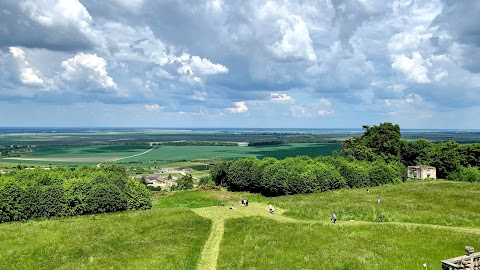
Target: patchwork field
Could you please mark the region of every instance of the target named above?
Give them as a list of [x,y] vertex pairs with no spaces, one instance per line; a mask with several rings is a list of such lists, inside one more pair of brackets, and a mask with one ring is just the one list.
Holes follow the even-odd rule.
[[[335,191],[315,194],[287,196],[268,198],[256,194],[227,192],[223,190],[201,191],[197,190],[155,194],[153,201],[153,210],[20,223],[0,224],[0,264],[9,269],[106,269],[280,269],[426,269],[440,269],[441,260],[462,255],[466,245],[474,246],[478,251],[480,244],[479,201],[474,199],[468,201],[464,198],[478,198],[480,194],[480,184],[443,181],[410,181],[402,184],[365,189]],[[242,207],[238,201],[246,197],[250,202],[249,207]],[[335,210],[338,220],[334,225],[329,219]],[[274,215],[268,212],[269,202],[276,207]],[[378,216],[382,212],[386,219],[379,223]],[[380,196],[381,204],[376,202]],[[236,209],[230,210],[232,204]]]
[[241,147],[235,146],[158,146],[150,152],[134,158],[122,160],[119,164],[136,163],[169,163],[177,161],[183,161],[188,160],[192,161],[199,160],[209,161],[214,160],[222,160],[253,156],[260,158],[267,157],[273,157],[281,159],[286,157],[302,155],[313,157],[324,155],[329,155],[334,151],[340,149],[340,145],[335,143],[293,143],[284,145],[264,146]]
[[[236,146],[157,146],[153,149],[148,145],[100,145],[78,146],[40,146],[35,148],[33,152],[25,154],[20,157],[1,159],[2,162],[15,164],[19,163],[63,165],[69,164],[78,165],[85,163],[95,164],[101,162],[115,162],[121,165],[133,165],[135,166],[167,164],[180,161],[192,161],[199,160],[207,162],[218,160],[231,159],[250,156],[255,156],[261,158],[269,156],[275,157],[280,159],[291,156],[304,155],[313,157],[321,155],[329,155],[334,151],[340,149],[340,145],[335,143],[297,143],[290,144],[267,146],[240,147]],[[151,149],[153,151],[146,152]]]

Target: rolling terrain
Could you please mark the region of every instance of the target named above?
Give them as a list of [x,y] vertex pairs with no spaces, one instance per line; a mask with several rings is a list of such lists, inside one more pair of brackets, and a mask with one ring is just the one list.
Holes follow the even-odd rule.
[[[464,246],[471,245],[478,249],[480,245],[479,200],[465,200],[480,197],[480,184],[440,181],[409,181],[404,183],[367,189],[351,189],[304,195],[285,196],[270,198],[248,193],[235,193],[219,190],[201,191],[197,190],[158,194],[153,197],[154,206],[152,210],[19,223],[0,224],[0,264],[17,269],[35,268],[40,269],[60,268],[65,269],[159,269],[225,269],[422,269],[424,264],[433,269],[439,269],[441,260],[462,255]],[[251,205],[243,208],[239,202],[243,198],[249,199]],[[332,212],[337,212],[338,221],[334,224],[329,220]],[[277,208],[274,215],[268,213],[269,202]],[[385,221],[379,222],[378,217],[380,213],[385,214]],[[382,200],[380,204],[376,203],[379,196]],[[235,210],[227,209],[234,204]]]

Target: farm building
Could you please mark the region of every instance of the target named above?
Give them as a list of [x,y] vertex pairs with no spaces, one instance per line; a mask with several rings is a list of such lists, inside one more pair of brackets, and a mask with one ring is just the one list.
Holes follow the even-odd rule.
[[152,174],[151,173],[148,177],[147,175],[147,186],[170,186],[172,182],[160,176]]
[[[152,174],[151,174],[147,176],[146,175],[145,179],[147,186],[171,186],[173,181],[177,180],[177,177],[169,177],[172,179],[166,179],[158,175]],[[135,175],[134,178],[139,181],[145,176],[139,175]]]
[[436,179],[436,168],[431,166],[428,166],[423,165],[419,166],[408,166],[408,172],[407,174],[408,178],[420,179],[424,179],[429,178]]

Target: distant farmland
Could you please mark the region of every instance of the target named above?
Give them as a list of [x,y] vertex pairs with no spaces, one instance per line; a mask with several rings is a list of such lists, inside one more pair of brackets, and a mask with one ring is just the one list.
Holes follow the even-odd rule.
[[[242,147],[234,146],[158,146],[150,152],[134,157],[121,160],[116,163],[123,165],[143,165],[164,164],[179,161],[193,161],[198,160],[207,161],[231,159],[252,156],[260,158],[269,157],[274,157],[280,159],[287,157],[302,155],[313,157],[332,154],[333,151],[340,149],[340,144],[336,143],[294,143],[281,145],[263,146]],[[35,159],[32,160],[3,159],[2,162],[15,163],[28,163],[60,165],[70,165],[87,163],[89,158],[91,163],[107,161],[116,158],[120,158],[130,156],[144,152],[152,148],[150,145],[90,145],[88,146],[48,146],[38,147],[31,153],[22,155],[22,159]]]
[[167,163],[184,160],[188,161],[199,160],[222,160],[253,156],[260,158],[269,157],[274,157],[280,159],[287,157],[302,155],[313,157],[324,155],[330,155],[334,151],[340,149],[340,145],[336,143],[294,143],[290,144],[267,146],[241,147],[235,146],[159,146],[150,152],[134,158],[122,160],[118,163],[149,163],[154,162]]

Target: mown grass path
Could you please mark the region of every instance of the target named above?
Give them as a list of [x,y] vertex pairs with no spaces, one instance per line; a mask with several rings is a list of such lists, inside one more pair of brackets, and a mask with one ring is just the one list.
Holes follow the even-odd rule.
[[239,205],[235,205],[235,209],[231,210],[228,205],[224,207],[217,206],[192,209],[195,213],[201,216],[212,220],[212,226],[210,235],[205,244],[202,251],[200,260],[197,269],[200,270],[213,270],[217,269],[217,262],[219,254],[221,241],[223,237],[225,220],[232,218],[239,218],[253,216],[258,216],[275,220],[279,222],[289,222],[311,224],[329,224],[332,226],[360,226],[364,225],[381,226],[396,226],[422,228],[443,229],[480,235],[480,228],[449,226],[402,222],[385,222],[349,221],[337,221],[336,225],[328,221],[295,219],[284,215],[285,210],[275,207],[275,214],[270,214],[268,208],[268,204],[258,203],[250,203],[249,207],[243,207]]
[[205,270],[207,269],[212,270],[216,269],[220,246],[224,231],[224,224],[226,219],[233,218],[238,218],[252,216],[260,216],[273,219],[278,221],[289,222],[298,222],[297,220],[281,215],[284,211],[281,209],[275,209],[275,214],[270,214],[269,212],[268,205],[259,203],[250,203],[248,207],[243,207],[239,205],[235,205],[235,209],[231,210],[229,206],[221,207],[209,207],[193,209],[194,212],[201,216],[212,220],[213,221],[210,235],[206,242],[202,251],[201,257],[197,269],[201,270]]

